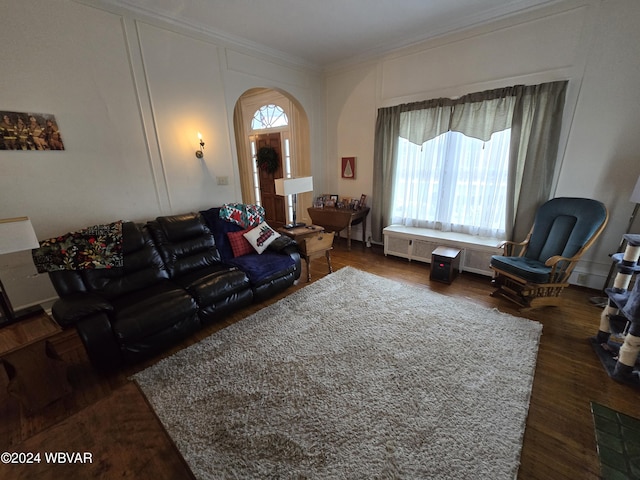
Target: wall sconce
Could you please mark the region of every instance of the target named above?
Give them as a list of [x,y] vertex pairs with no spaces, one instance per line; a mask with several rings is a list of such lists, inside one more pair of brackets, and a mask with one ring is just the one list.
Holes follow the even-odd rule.
[[198,159],[202,159],[203,157],[203,151],[205,144],[202,139],[202,135],[199,131],[198,133],[198,136],[200,148],[199,150],[196,150],[195,154]]

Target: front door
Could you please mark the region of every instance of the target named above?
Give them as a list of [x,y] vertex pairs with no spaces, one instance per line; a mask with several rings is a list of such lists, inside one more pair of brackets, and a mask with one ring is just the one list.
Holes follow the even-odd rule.
[[274,228],[279,228],[286,224],[285,201],[284,196],[276,195],[275,190],[275,179],[283,177],[283,171],[281,145],[281,137],[280,133],[259,134],[255,136],[256,153],[261,148],[266,146],[274,148],[278,154],[279,162],[278,168],[274,173],[270,173],[262,169],[258,169],[258,175],[261,203],[266,213],[266,220],[268,224]]

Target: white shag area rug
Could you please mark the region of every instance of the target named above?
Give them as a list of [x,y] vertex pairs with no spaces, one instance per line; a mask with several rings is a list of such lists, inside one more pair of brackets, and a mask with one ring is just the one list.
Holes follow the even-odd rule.
[[274,304],[133,376],[198,479],[512,479],[516,477],[542,325],[480,306],[467,300],[434,293],[428,287],[404,284],[347,267],[321,279]]

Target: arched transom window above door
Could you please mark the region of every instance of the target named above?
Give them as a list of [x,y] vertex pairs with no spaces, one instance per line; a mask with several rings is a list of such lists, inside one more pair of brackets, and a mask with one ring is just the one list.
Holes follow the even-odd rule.
[[261,106],[254,114],[251,125],[251,130],[259,130],[271,128],[284,127],[288,125],[288,118],[285,112],[280,106],[273,104],[270,104]]

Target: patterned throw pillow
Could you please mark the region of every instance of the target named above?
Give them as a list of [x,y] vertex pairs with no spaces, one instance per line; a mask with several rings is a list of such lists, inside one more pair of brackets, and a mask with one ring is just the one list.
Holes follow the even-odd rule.
[[249,229],[243,230],[235,232],[228,232],[227,236],[233,252],[234,257],[239,257],[245,255],[250,254],[255,252],[252,246],[249,242],[243,235],[251,230],[251,228]]
[[256,227],[243,234],[258,254],[261,254],[268,246],[271,243],[281,235],[271,228],[265,221]]

